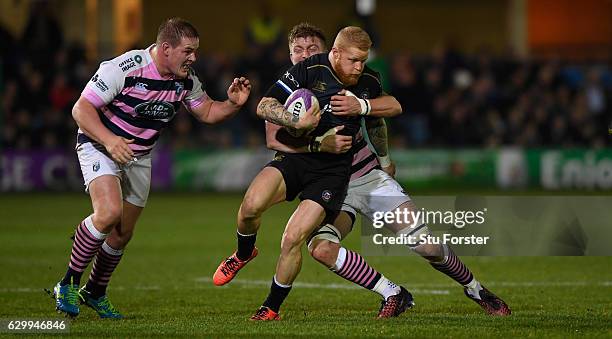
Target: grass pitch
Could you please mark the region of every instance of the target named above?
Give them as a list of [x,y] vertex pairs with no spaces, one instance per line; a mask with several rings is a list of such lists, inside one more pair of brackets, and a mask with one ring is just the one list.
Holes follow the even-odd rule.
[[[379,306],[379,296],[366,290],[355,288],[305,255],[302,271],[293,290],[281,310],[282,322],[254,323],[247,320],[266,297],[277,259],[282,230],[295,204],[280,204],[266,213],[258,237],[259,256],[239,273],[237,280],[224,287],[216,287],[211,283],[212,274],[221,260],[235,249],[235,219],[241,196],[202,194],[155,194],[151,197],[130,244],[109,288],[109,295],[114,304],[127,318],[121,321],[99,320],[91,309],[83,307],[80,316],[71,323],[70,335],[115,337],[186,336],[227,337],[233,336],[292,337],[304,336],[363,337],[395,336],[400,337],[612,337],[612,257],[466,257],[464,261],[480,281],[507,301],[514,313],[505,319],[485,316],[479,307],[464,296],[460,287],[417,257],[366,257],[369,263],[392,280],[403,285],[414,293],[416,306],[397,319],[378,321],[374,319]],[[53,194],[27,195],[14,194],[0,196],[0,319],[56,318],[53,302],[42,290],[51,288],[65,272],[71,245],[70,237],[75,227],[90,211],[89,198],[82,194]],[[359,250],[358,227],[345,243],[346,247]]]

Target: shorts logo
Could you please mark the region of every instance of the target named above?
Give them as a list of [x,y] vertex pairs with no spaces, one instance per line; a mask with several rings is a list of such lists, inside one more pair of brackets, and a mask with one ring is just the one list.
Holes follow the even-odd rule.
[[282,161],[284,157],[284,155],[280,154],[276,154],[273,160],[274,161]]
[[332,197],[332,193],[328,190],[324,190],[322,194],[322,198],[325,202],[329,202]]
[[92,169],[95,173],[96,172],[100,169],[100,163],[99,161],[95,161],[92,167]]

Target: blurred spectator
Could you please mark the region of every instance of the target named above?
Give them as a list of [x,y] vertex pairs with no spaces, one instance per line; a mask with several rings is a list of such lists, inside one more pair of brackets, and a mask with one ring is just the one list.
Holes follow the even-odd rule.
[[[447,44],[438,44],[429,55],[415,55],[405,50],[392,56],[377,55],[377,64],[389,70],[387,80],[390,94],[396,96],[405,113],[388,121],[392,147],[498,147],[512,145],[528,147],[601,147],[612,144],[607,129],[611,123],[612,75],[609,62],[601,64],[571,63],[558,59],[540,60],[520,59],[509,52],[497,57],[486,47],[479,48],[475,54],[464,54]],[[37,38],[23,39],[20,46],[7,30],[0,27],[0,81],[1,147],[25,149],[34,148],[70,148],[74,146],[76,126],[71,116],[71,109],[85,83],[90,79],[98,62],[86,63],[83,45],[63,45],[63,35],[51,13],[43,11],[45,4],[34,7],[25,36]],[[222,100],[233,74],[247,75],[253,84],[251,97],[241,112],[226,122],[211,128],[194,123],[194,118],[183,110],[179,112],[170,130],[160,141],[177,149],[207,149],[240,147],[254,149],[264,147],[264,122],[255,115],[257,102],[275,79],[288,68],[287,47],[281,22],[273,16],[264,1],[260,12],[250,24],[247,34],[247,44],[256,47],[242,55],[230,56],[220,51],[201,55],[193,66],[210,96]]]

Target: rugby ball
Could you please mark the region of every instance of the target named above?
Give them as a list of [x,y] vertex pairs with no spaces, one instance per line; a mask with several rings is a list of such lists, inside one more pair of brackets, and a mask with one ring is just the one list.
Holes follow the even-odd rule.
[[[302,88],[296,90],[292,92],[285,102],[284,106],[287,111],[291,113],[292,117],[292,122],[297,123],[302,117],[308,109],[309,110],[312,106],[320,107],[318,101],[314,93],[307,89]],[[300,137],[310,132],[306,130],[298,130],[294,128],[285,127],[288,133],[295,137]]]

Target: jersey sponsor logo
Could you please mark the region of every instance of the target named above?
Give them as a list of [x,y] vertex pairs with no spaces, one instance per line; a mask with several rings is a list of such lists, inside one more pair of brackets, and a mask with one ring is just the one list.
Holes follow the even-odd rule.
[[134,62],[134,58],[131,57],[123,61],[119,64],[119,66],[123,72],[124,72],[130,69],[131,68],[136,66],[136,62]]
[[135,62],[139,64],[142,62],[142,57],[140,55],[136,55],[134,58]]
[[284,75],[285,78],[291,82],[295,87],[299,88],[300,86],[298,82],[294,77],[294,76],[287,71]]
[[168,102],[162,101],[150,101],[136,105],[134,111],[139,115],[151,119],[167,119],[171,117],[175,113],[174,106]]
[[147,87],[149,85],[145,84],[147,83],[137,82],[134,87],[135,87],[135,90],[142,92],[146,92],[148,90]]
[[322,192],[322,198],[325,202],[329,202],[333,196],[331,192],[332,191],[326,190]]
[[95,74],[91,79],[92,82],[95,83],[96,87],[101,90],[100,91],[104,92],[108,90],[109,88],[102,79],[100,79],[98,74]]

